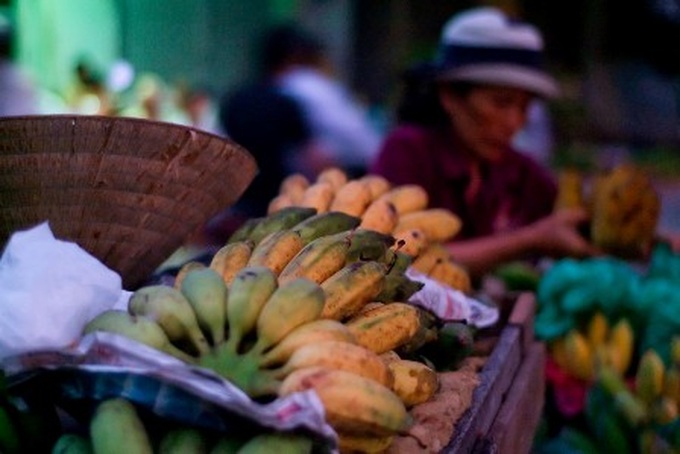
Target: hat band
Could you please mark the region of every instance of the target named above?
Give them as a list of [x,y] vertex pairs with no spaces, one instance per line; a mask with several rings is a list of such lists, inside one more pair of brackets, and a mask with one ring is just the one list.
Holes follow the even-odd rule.
[[452,45],[446,45],[441,48],[439,58],[442,66],[448,69],[474,64],[485,63],[508,63],[538,69],[543,69],[542,53],[538,51],[523,49],[517,49],[505,47],[483,47]]

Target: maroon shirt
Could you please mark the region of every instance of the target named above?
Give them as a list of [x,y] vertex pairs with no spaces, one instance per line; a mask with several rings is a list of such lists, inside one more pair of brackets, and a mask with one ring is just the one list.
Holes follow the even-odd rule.
[[429,193],[430,207],[443,207],[451,210],[461,218],[464,226],[456,238],[471,238],[509,230],[528,224],[549,214],[552,210],[557,190],[555,181],[551,173],[531,158],[513,149],[508,149],[499,162],[484,164],[481,170],[482,185],[473,197],[466,197],[466,190],[470,182],[469,159],[462,153],[458,153],[450,132],[442,130],[412,125],[403,125],[394,129],[385,140],[379,154],[369,172],[384,176],[395,185],[418,184]]

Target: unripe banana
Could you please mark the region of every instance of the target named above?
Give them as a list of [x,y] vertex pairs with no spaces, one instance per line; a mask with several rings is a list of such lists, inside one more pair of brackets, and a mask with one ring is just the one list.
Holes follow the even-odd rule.
[[230,285],[236,273],[246,266],[255,246],[254,241],[247,239],[242,240],[229,243],[220,248],[213,257],[209,267],[221,275],[226,284]]
[[299,278],[280,285],[274,292],[263,307],[257,320],[256,327],[257,339],[252,349],[253,354],[258,355],[275,345],[295,329],[304,324],[319,318],[324,305],[325,297],[323,290],[317,283],[305,278]]
[[320,318],[332,319],[340,321],[344,320],[358,312],[364,305],[374,300],[383,288],[385,275],[387,271],[386,265],[375,261],[353,262],[344,267],[322,282],[321,286],[325,294],[325,302]]
[[387,179],[380,175],[374,174],[366,174],[359,178],[361,180],[365,182],[369,187],[373,200],[377,199],[391,189],[392,186]]
[[303,220],[317,213],[316,209],[304,206],[291,206],[282,209],[265,217],[265,218],[259,221],[250,234],[248,238],[252,240],[256,246],[269,234],[277,231],[289,229]]
[[300,236],[296,231],[290,230],[282,230],[269,234],[255,247],[246,266],[263,266],[269,268],[278,276],[283,269],[297,253],[301,250],[304,245]]
[[340,341],[329,340],[305,345],[295,350],[287,362],[281,367],[272,371],[273,376],[278,379],[283,379],[295,370],[313,366],[320,366],[348,371],[373,380],[387,387],[391,387],[393,383],[392,373],[386,363],[374,352],[356,344]]
[[277,195],[271,199],[267,206],[267,216],[277,212],[281,210],[292,206],[296,206],[296,204],[292,197],[288,194],[283,193]]
[[197,269],[201,269],[207,267],[204,263],[197,261],[190,261],[183,264],[179,269],[177,273],[174,278],[173,287],[179,290],[181,288],[182,282],[186,275],[191,271]]
[[575,328],[566,334],[564,347],[565,351],[566,371],[574,377],[584,380],[592,380],[595,372],[594,368],[595,362],[594,353],[584,335]]
[[366,183],[360,180],[350,180],[336,191],[335,195],[329,207],[329,211],[338,211],[346,213],[353,216],[361,217],[364,212],[372,201],[372,195],[370,189]]
[[305,190],[309,187],[310,183],[306,176],[299,173],[292,173],[285,177],[282,181],[279,188],[279,194],[286,195],[292,200],[294,205],[299,205],[301,201]]
[[22,452],[22,442],[19,428],[13,417],[11,412],[4,405],[0,405],[0,452],[10,454],[18,454]]
[[349,181],[348,176],[345,171],[338,167],[332,166],[324,169],[317,175],[316,182],[329,183],[335,193]]
[[228,298],[228,289],[222,277],[210,267],[192,270],[183,279],[180,290],[189,302],[195,313],[199,326],[210,338],[212,345],[216,345],[223,342],[224,338],[227,318],[226,317]]
[[317,182],[310,185],[305,191],[299,206],[306,207],[315,209],[317,213],[323,213],[329,211],[329,208],[335,193],[332,185],[326,182]]
[[128,302],[128,311],[134,315],[146,317],[158,323],[164,330],[171,342],[178,344],[185,344],[194,350],[196,354],[205,354],[209,349],[209,345],[200,327],[195,313],[190,303],[180,290],[166,285],[148,285],[140,288],[133,292]]
[[181,427],[168,430],[163,434],[159,442],[157,454],[193,454],[208,453],[209,441],[205,435],[199,430],[193,427]]
[[621,318],[611,327],[610,334],[607,343],[607,347],[609,360],[613,367],[621,374],[625,374],[630,366],[633,356],[635,344],[634,343],[634,332],[632,327],[627,319]]
[[295,351],[305,345],[320,342],[331,340],[352,343],[356,343],[354,336],[345,325],[337,321],[328,319],[319,319],[304,324],[300,326],[292,331],[273,347],[262,355],[259,362],[262,367],[269,367],[281,365],[286,362]]
[[306,244],[320,237],[339,233],[352,230],[359,225],[362,219],[339,211],[330,211],[323,213],[319,213],[304,220],[295,226],[290,228],[299,234],[304,244]]
[[98,331],[108,332],[121,335],[159,350],[190,363],[194,362],[194,358],[173,345],[171,343],[163,328],[154,321],[145,317],[133,315],[125,311],[110,309],[102,312],[85,325],[83,331],[83,335]]
[[399,215],[394,206],[393,203],[385,199],[376,199],[368,206],[361,217],[361,222],[360,227],[373,230],[386,234],[391,234],[398,223]]
[[338,433],[338,445],[340,454],[377,454],[386,452],[393,442],[394,438],[394,435],[382,436],[360,436],[343,433]]
[[395,229],[394,238],[396,239],[396,243],[394,247],[400,251],[409,255],[412,257],[417,257],[425,250],[430,242],[429,238],[425,232],[422,229],[413,227],[415,228],[410,228],[398,230]]
[[409,213],[424,210],[428,206],[429,200],[429,196],[422,186],[411,184],[407,184],[405,185],[395,186],[393,187],[382,195],[380,197],[391,202],[395,207],[400,216]]
[[99,403],[90,422],[90,436],[95,454],[117,454],[121,453],[138,454],[153,454],[153,447],[148,433],[134,405],[128,400],[121,398],[110,398]]
[[345,265],[347,254],[351,244],[350,238],[350,232],[342,232],[342,233],[320,237],[303,247],[281,272],[279,276],[279,284],[282,285],[301,277],[305,277],[319,284],[343,267]]
[[639,361],[635,376],[635,388],[636,394],[643,402],[649,406],[662,394],[664,383],[664,365],[663,361],[657,352],[652,349],[648,349],[642,355]]
[[238,454],[265,454],[269,453],[290,454],[312,454],[313,442],[309,436],[299,433],[277,432],[268,432],[256,435],[239,448]]
[[389,274],[385,276],[383,287],[380,293],[375,298],[376,302],[386,303],[401,302],[407,302],[412,296],[423,288],[425,284],[422,282],[416,281],[409,278],[405,275],[395,275]]
[[442,208],[430,208],[404,214],[400,216],[399,222],[394,231],[394,235],[397,236],[399,232],[415,229],[420,229],[425,235],[430,242],[446,242],[452,239],[460,230],[462,226],[462,222],[460,218],[450,210]]
[[393,391],[402,399],[407,408],[430,400],[439,388],[439,379],[436,371],[423,363],[418,361],[403,359],[388,362],[388,367],[392,371],[394,380],[392,387]]
[[262,309],[277,288],[276,276],[272,270],[266,267],[246,267],[237,273],[229,290],[229,301],[227,307],[227,321],[229,328],[229,335],[224,347],[226,351],[237,352],[241,346],[242,339],[254,330]]
[[357,228],[349,234],[350,245],[347,252],[346,263],[357,261],[366,261],[373,260],[383,262],[387,264],[391,262],[393,255],[390,249],[395,243],[395,238],[388,234],[384,234],[373,230],[362,228]]
[[[93,454],[93,448],[89,437],[79,434],[68,432],[60,435],[53,446],[51,453],[54,454]],[[0,449],[0,452],[10,454],[14,451]],[[2,444],[0,442],[0,448],[2,448]]]
[[[405,431],[410,423],[410,417],[401,399],[388,388],[375,381],[347,371],[320,367],[310,367],[297,370],[288,375],[281,385],[279,391],[280,395],[285,396],[295,392],[314,390],[324,406],[326,420],[336,431],[361,436],[386,436]],[[349,405],[348,396],[352,397]]]
[[448,260],[453,257],[450,252],[442,242],[429,242],[425,249],[413,260],[413,268],[422,273],[428,275],[439,261]]
[[357,340],[358,344],[370,349],[379,354],[395,349],[409,341],[419,332],[421,320],[417,308],[407,303],[394,302],[362,313],[352,318],[345,323]]
[[266,216],[258,217],[250,218],[245,221],[232,233],[227,242],[227,244],[240,241],[247,240],[250,236],[252,232],[258,224],[266,218]]
[[428,274],[428,276],[452,288],[468,294],[472,291],[472,285],[470,276],[464,267],[450,259],[438,261]]

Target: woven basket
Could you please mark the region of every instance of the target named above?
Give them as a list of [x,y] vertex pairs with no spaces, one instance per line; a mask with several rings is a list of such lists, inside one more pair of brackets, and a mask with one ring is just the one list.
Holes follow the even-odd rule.
[[0,117],[0,245],[4,245],[13,232],[47,221],[56,237],[75,242],[122,276],[125,289],[136,288],[195,231],[221,210],[229,207],[241,196],[257,172],[256,162],[246,150],[232,141],[186,126],[131,118],[65,115]]

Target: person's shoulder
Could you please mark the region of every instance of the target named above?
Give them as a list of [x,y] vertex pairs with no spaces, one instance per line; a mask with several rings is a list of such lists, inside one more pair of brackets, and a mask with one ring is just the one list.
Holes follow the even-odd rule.
[[409,123],[402,123],[391,129],[387,136],[387,139],[394,140],[402,140],[412,142],[420,142],[432,140],[437,137],[434,130],[430,128],[421,125]]

